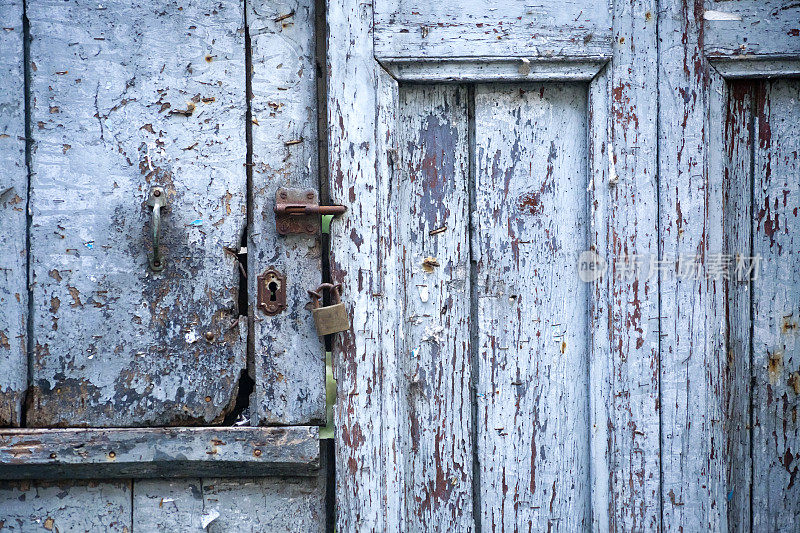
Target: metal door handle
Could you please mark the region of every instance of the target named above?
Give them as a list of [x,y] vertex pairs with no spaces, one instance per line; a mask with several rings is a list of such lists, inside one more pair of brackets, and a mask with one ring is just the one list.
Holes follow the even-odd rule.
[[161,208],[166,206],[166,197],[164,189],[160,187],[156,187],[151,190],[147,205],[152,207],[152,229],[153,233],[152,238],[153,253],[149,260],[150,268],[155,272],[159,272],[163,270],[164,266],[164,259],[161,254],[160,249],[160,236]]

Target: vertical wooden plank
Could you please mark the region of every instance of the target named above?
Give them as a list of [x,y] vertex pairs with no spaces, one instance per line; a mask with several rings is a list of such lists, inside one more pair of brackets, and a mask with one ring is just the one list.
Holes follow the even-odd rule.
[[192,532],[198,532],[203,531],[203,506],[202,483],[201,479],[182,479],[172,480],[148,479],[146,480],[135,480],[132,484],[133,525],[135,531]]
[[[405,361],[402,342],[406,325],[403,305],[396,305],[397,299],[405,291],[402,276],[396,274],[403,268],[404,256],[400,237],[399,216],[402,212],[394,204],[396,189],[401,183],[401,152],[399,90],[397,82],[382,70],[378,70],[376,82],[376,159],[375,163],[377,180],[376,193],[380,225],[376,225],[381,256],[376,265],[379,269],[380,292],[371,295],[379,300],[380,319],[378,323],[380,359],[376,363],[380,372],[380,420],[380,455],[378,459],[385,467],[386,480],[377,480],[383,487],[384,497],[378,510],[385,518],[385,527],[391,530],[405,530],[408,517],[406,463],[404,456],[407,428],[399,422],[407,419],[407,383],[403,372]],[[373,341],[374,334],[365,329],[359,331]],[[364,420],[365,427],[371,427],[369,421]],[[371,393],[373,389],[364,390]]]
[[324,476],[307,478],[261,478],[239,479],[204,479],[202,489],[204,514],[208,523],[206,529],[209,533],[235,533],[321,532],[325,531],[325,489]]
[[725,364],[723,320],[722,281],[709,276],[709,256],[721,252],[722,200],[719,177],[708,174],[708,154],[709,128],[722,126],[708,124],[709,68],[703,54],[703,1],[682,0],[659,5],[659,113],[659,219],[661,316],[660,373],[662,504],[663,529],[678,531],[692,529],[727,530],[725,466],[726,439],[723,432],[724,378]]
[[481,521],[483,530],[543,530],[555,527],[572,530],[590,527],[588,383],[588,287],[576,274],[577,257],[588,246],[587,163],[587,87],[579,83],[517,86],[478,85],[475,92],[475,194],[473,248],[476,272],[478,371],[477,381],[478,443],[481,490]]
[[[315,290],[321,281],[321,249],[318,237],[305,235],[280,236],[276,232],[274,208],[276,191],[280,186],[318,190],[317,123],[314,17],[314,2],[310,0],[294,0],[279,3],[254,0],[247,3],[252,61],[252,91],[251,98],[253,157],[252,180],[252,217],[248,243],[248,260],[250,307],[253,313],[254,364],[256,381],[254,395],[253,424],[321,424],[325,421],[324,348],[317,336],[311,314],[305,307],[309,300],[307,290]],[[287,276],[287,310],[271,318],[256,308],[257,276],[272,266]]]
[[[333,352],[338,391],[335,411],[337,524],[338,531],[383,531],[396,529],[399,521],[398,494],[402,493],[397,456],[391,453],[384,455],[383,443],[397,444],[397,412],[393,404],[383,406],[383,400],[397,390],[396,379],[386,377],[379,331],[383,330],[381,302],[381,235],[388,230],[383,224],[379,203],[386,188],[386,167],[379,165],[390,156],[378,150],[389,148],[392,111],[381,114],[376,93],[396,91],[396,84],[374,61],[372,31],[372,5],[350,0],[328,1],[328,85],[329,163],[332,198],[339,198],[349,206],[349,211],[332,225],[332,249],[331,266],[333,278],[344,285],[344,297],[351,313],[351,330],[338,336]],[[396,327],[395,321],[386,327]]]
[[25,160],[25,111],[23,37],[23,6],[21,0],[11,0],[0,5],[0,49],[4,50],[0,57],[0,161],[3,171],[0,181],[0,218],[3,228],[0,232],[0,367],[4,370],[0,375],[0,426],[19,426],[24,393],[27,385],[28,362],[27,353],[27,324],[28,306],[26,242],[26,215],[28,172]]
[[604,74],[593,80],[589,113],[592,127],[590,138],[592,244],[600,262],[602,275],[592,285],[590,384],[592,399],[592,526],[600,530],[654,530],[660,527],[659,476],[658,325],[658,278],[648,267],[648,262],[658,254],[657,227],[657,115],[657,46],[655,1],[635,2],[624,0],[613,2],[613,57]]
[[473,527],[472,506],[472,458],[470,367],[470,249],[468,236],[469,170],[468,95],[466,88],[452,85],[400,87],[399,104],[399,171],[392,184],[387,214],[391,212],[390,243],[398,259],[395,269],[384,274],[397,280],[397,292],[389,294],[384,286],[383,300],[401,308],[395,328],[400,386],[399,392],[402,460],[404,464],[405,510],[401,529],[411,531],[450,528],[464,532]]
[[126,533],[132,532],[131,521],[132,512],[131,484],[130,480],[111,481],[99,481],[28,482],[24,481],[0,482],[0,530],[16,532],[45,531],[57,532],[80,531],[104,531]]
[[800,252],[800,104],[800,83],[796,80],[777,80],[764,83],[757,96],[754,171],[753,224],[753,252],[763,263],[763,269],[753,283],[753,498],[753,531],[787,531],[796,529],[800,516],[800,423],[797,418],[800,405],[800,264],[797,257]]
[[727,518],[730,531],[748,531],[750,527],[750,511],[752,461],[750,453],[751,375],[751,297],[752,293],[750,277],[738,275],[735,267],[737,259],[751,256],[752,200],[752,173],[753,139],[752,135],[753,113],[753,82],[735,82],[730,85],[714,75],[710,117],[720,122],[712,125],[709,170],[711,176],[718,176],[722,179],[723,195],[723,246],[722,253],[727,265],[728,275],[720,274],[725,298],[725,370],[723,375],[724,411],[723,427],[726,438],[725,460],[727,493]]
[[[588,120],[589,133],[587,146],[590,181],[587,189],[590,217],[589,246],[596,255],[587,254],[587,264],[578,258],[578,276],[584,272],[585,281],[590,282],[589,315],[590,340],[588,369],[589,377],[589,432],[592,529],[602,531],[613,530],[616,519],[612,496],[615,485],[613,475],[618,468],[617,448],[614,444],[615,425],[610,422],[615,412],[612,375],[614,359],[606,354],[611,354],[613,322],[609,320],[611,287],[613,280],[607,264],[614,259],[608,241],[614,237],[609,231],[610,214],[617,211],[611,209],[609,176],[612,170],[609,157],[611,147],[608,143],[611,123],[610,103],[611,99],[611,81],[608,67],[605,67],[589,85]],[[593,275],[589,269],[593,260],[599,272]]]
[[[114,426],[202,424],[218,423],[234,404],[241,370],[245,367],[245,326],[237,310],[239,275],[235,254],[244,231],[246,207],[243,5],[237,0],[185,4],[148,2],[135,5],[122,1],[46,0],[28,5],[31,28],[32,121],[35,144],[32,157],[32,240],[35,350],[30,424]],[[152,244],[151,214],[145,203],[152,186],[165,188],[167,203],[161,230],[166,269],[157,275],[147,266]]]

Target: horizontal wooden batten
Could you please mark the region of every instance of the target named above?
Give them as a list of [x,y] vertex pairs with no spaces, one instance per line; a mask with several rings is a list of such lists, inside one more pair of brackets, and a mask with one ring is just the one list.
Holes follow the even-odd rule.
[[800,4],[783,0],[738,0],[734,2],[726,0],[706,0],[704,15],[703,48],[707,56],[725,56],[733,58],[743,55],[766,57],[784,55],[797,58],[797,51],[800,47]]
[[610,1],[596,1],[589,10],[585,0],[563,0],[559,2],[508,2],[494,7],[482,2],[472,2],[460,0],[440,0],[436,2],[417,0],[377,0],[374,4],[373,30],[374,56],[380,60],[390,57],[417,58],[447,58],[467,54],[471,57],[521,57],[568,58],[578,56],[611,54],[613,41]]
[[226,427],[204,427],[200,428],[104,429],[60,429],[0,430],[0,479],[51,479],[205,477],[221,477],[281,475],[316,475],[319,468],[319,450],[318,427]]
[[416,82],[437,82],[530,81],[590,81],[599,73],[610,58],[605,56],[592,56],[565,60],[554,60],[538,58],[461,58],[439,59],[425,61],[396,58],[385,58],[378,61],[397,81]]
[[770,57],[744,56],[737,58],[730,58],[710,55],[709,60],[712,66],[726,79],[757,79],[800,76],[800,60],[796,57]]

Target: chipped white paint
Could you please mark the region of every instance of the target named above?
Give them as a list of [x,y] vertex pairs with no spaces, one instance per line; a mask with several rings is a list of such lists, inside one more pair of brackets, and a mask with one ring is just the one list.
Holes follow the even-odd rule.
[[[274,215],[275,193],[280,186],[318,190],[317,125],[314,2],[310,0],[293,0],[286,2],[252,0],[247,3],[247,14],[252,50],[252,128],[253,156],[252,179],[252,209],[248,239],[249,307],[253,315],[253,368],[249,369],[256,382],[251,408],[252,424],[320,424],[325,420],[324,347],[317,335],[311,315],[306,305],[309,301],[308,290],[315,290],[321,281],[321,250],[319,237],[303,235],[283,236],[277,234]],[[271,267],[286,275],[287,291],[287,309],[275,316],[268,316],[256,308],[257,276]]]
[[611,1],[564,0],[557,2],[505,2],[494,5],[483,2],[466,2],[459,0],[442,0],[435,2],[420,0],[378,0],[375,4],[375,55],[378,59],[401,58],[429,61],[444,58],[487,57],[501,58],[520,57],[556,59],[609,56],[611,47]]
[[517,86],[478,85],[475,90],[475,197],[472,234],[477,314],[473,317],[477,347],[477,459],[480,465],[481,525],[483,531],[544,530],[556,524],[566,530],[587,529],[590,523],[588,379],[588,286],[578,278],[575,267],[579,253],[588,247],[587,164],[587,90],[583,84],[537,84]]
[[27,339],[28,293],[26,285],[26,236],[27,168],[25,162],[25,138],[22,6],[22,0],[9,0],[0,5],[0,64],[0,174],[0,258],[0,370],[0,426],[20,424],[23,398],[28,374]]
[[721,11],[705,10],[704,13],[704,19],[710,21],[741,21],[743,17],[739,14],[735,13],[730,13]]
[[776,80],[761,84],[756,93],[754,136],[755,142],[752,218],[753,253],[761,258],[761,271],[752,285],[753,337],[752,341],[753,409],[752,417],[753,475],[753,530],[789,531],[797,527],[800,514],[800,355],[800,188],[800,80]]
[[215,509],[208,509],[203,512],[201,522],[201,528],[205,529],[215,520],[220,517],[220,512]]
[[[705,18],[703,45],[703,50],[707,56],[731,58],[746,63],[760,56],[785,59],[792,58],[795,64],[800,63],[798,56],[800,49],[800,3],[784,0],[738,0],[734,2],[726,0],[704,0],[699,7],[697,3],[687,4],[688,14],[697,9],[703,11],[703,15],[713,13],[715,18]],[[701,20],[696,20],[698,27],[704,24]]]
[[[33,329],[35,353],[28,425],[137,426],[219,422],[235,400],[240,372],[244,368],[246,327],[237,310],[239,270],[228,249],[238,249],[245,222],[244,48],[243,7],[239,1],[184,4],[136,4],[112,0],[99,9],[95,1],[41,1],[28,4],[31,38],[31,118],[33,123],[31,248],[34,304]],[[156,275],[147,267],[151,247],[151,213],[145,202],[152,186],[165,187],[167,204],[161,230],[165,270]],[[184,336],[189,329],[201,331],[201,340],[190,344]]]

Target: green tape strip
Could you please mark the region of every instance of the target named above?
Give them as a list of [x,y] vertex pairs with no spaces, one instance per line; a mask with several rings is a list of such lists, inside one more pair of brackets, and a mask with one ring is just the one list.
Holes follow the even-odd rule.
[[330,226],[331,222],[335,215],[321,215],[321,230],[322,234],[330,234]]
[[336,381],[333,376],[332,356],[331,352],[326,352],[326,426],[320,430],[320,439],[334,439],[334,433],[333,408],[336,402],[337,390]]

